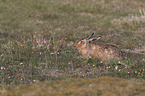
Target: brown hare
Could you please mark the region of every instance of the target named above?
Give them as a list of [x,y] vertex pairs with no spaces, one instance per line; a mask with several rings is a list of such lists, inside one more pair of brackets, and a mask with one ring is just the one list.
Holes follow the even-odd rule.
[[93,41],[97,40],[101,38],[101,36],[93,37],[92,39],[92,37],[94,33],[93,32],[90,36],[83,40],[81,40],[75,44],[76,48],[80,51],[85,58],[97,58],[101,60],[102,61],[112,59],[116,60],[123,59],[122,52],[117,46],[111,44],[105,43],[95,42]]

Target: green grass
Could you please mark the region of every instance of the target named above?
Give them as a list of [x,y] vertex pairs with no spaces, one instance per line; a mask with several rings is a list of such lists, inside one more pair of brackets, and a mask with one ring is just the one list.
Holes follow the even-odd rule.
[[0,73],[1,86],[15,86],[21,84],[28,84],[36,81],[57,80],[61,80],[69,78],[96,78],[102,76],[107,76],[123,78],[129,79],[130,78],[141,79],[145,79],[145,71],[144,73],[145,65],[145,61],[143,55],[135,54],[129,54],[130,60],[125,59],[120,61],[122,63],[127,65],[127,67],[118,63],[118,61],[106,61],[101,63],[99,60],[89,60],[88,63],[76,49],[75,50],[74,44],[76,41],[86,37],[88,35],[93,32],[97,35],[103,36],[99,42],[111,43],[115,44],[119,47],[124,50],[129,50],[132,52],[145,53],[145,51],[139,51],[145,48],[145,29],[144,31],[145,22],[143,21],[145,17],[145,13],[143,9],[145,8],[145,0],[138,0],[140,1],[132,0],[132,2],[126,0],[110,0],[109,2],[106,0],[102,1],[98,0],[78,0],[80,1],[72,0],[18,0],[2,0],[0,4],[0,68],[1,66]]

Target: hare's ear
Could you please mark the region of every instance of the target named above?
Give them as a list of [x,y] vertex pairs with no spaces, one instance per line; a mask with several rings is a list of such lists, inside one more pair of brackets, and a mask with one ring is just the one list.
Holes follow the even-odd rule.
[[87,36],[86,38],[91,38],[94,34],[93,32],[92,34]]
[[101,38],[101,36],[99,36],[89,39],[89,41],[93,41],[97,40]]
[[90,38],[95,34],[93,33],[88,37]]

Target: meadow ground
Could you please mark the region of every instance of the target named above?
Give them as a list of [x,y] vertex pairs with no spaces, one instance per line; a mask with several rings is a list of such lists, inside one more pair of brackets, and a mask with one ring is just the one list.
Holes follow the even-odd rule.
[[27,85],[23,85],[16,87],[13,89],[9,89],[7,93],[6,90],[2,90],[5,91],[5,94],[0,95],[3,96],[144,96],[145,94],[145,90],[144,92],[145,86],[145,82],[143,81],[135,81],[122,79],[118,78],[104,77],[98,77],[100,78],[86,79],[78,78],[70,79],[59,81],[48,81],[35,83]]
[[[70,78],[83,78],[87,80],[91,78],[96,78],[104,76],[108,76],[113,77],[124,79],[133,79],[134,81],[141,80],[145,80],[145,60],[144,56],[145,52],[145,9],[145,0],[108,0],[110,1],[104,0],[22,0],[1,0],[0,3],[0,74],[0,89],[4,90],[6,88],[12,88],[18,85],[27,84],[42,81],[54,81],[62,80]],[[98,60],[92,60],[86,61],[82,56],[75,48],[74,43],[92,33],[93,31],[97,35],[101,35],[102,37],[98,42],[110,43],[115,44],[124,51],[128,54],[129,59],[118,61],[107,61],[101,62]],[[0,94],[4,93],[0,90]],[[124,64],[123,66],[120,62]]]

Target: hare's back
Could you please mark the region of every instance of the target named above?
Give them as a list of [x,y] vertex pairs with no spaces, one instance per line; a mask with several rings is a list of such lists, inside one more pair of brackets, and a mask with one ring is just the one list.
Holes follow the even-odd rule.
[[119,48],[115,45],[108,43],[104,43],[96,42],[95,45],[99,47],[103,52],[109,54],[113,54],[117,56],[120,55],[118,56],[122,56],[122,52],[120,48]]

